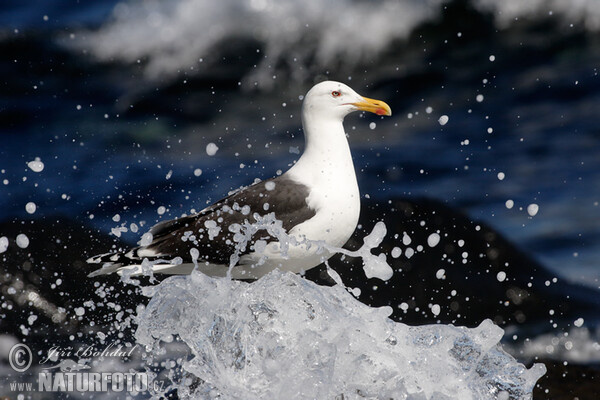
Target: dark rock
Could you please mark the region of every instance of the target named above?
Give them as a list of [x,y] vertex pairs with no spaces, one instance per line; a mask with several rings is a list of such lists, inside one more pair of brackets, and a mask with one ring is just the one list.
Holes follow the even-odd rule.
[[[520,337],[552,329],[552,322],[564,328],[577,317],[584,317],[587,324],[597,322],[600,299],[599,291],[566,282],[558,276],[558,283],[552,283],[555,276],[488,226],[471,220],[461,213],[439,202],[426,199],[397,199],[381,206],[369,201],[364,202],[360,228],[346,246],[351,249],[359,248],[365,235],[370,232],[377,221],[385,221],[388,233],[378,251],[383,251],[394,270],[394,276],[387,282],[365,278],[361,259],[334,257],[329,263],[340,275],[347,286],[361,288],[360,301],[373,306],[391,305],[393,309],[392,319],[412,324],[445,323],[474,326],[489,317],[501,326],[517,325]],[[147,302],[134,285],[125,285],[114,275],[94,280],[86,277],[93,268],[84,262],[88,256],[108,251],[123,245],[117,239],[89,228],[83,224],[62,218],[46,218],[38,220],[0,222],[0,235],[10,239],[8,250],[0,255],[1,274],[0,331],[41,349],[70,342],[69,335],[85,340],[97,330],[124,335],[121,339],[132,340],[133,327],[115,324],[116,310],[126,310],[131,315],[136,305]],[[534,399],[592,399],[600,391],[599,370],[592,366],[563,365],[557,361],[546,361],[549,373],[536,385]],[[307,272],[306,277],[323,284],[331,284],[324,267],[320,266]],[[28,248],[20,249],[14,239],[20,233],[26,234],[30,242]],[[427,238],[433,233],[438,233],[441,241],[432,247],[428,245]],[[85,315],[78,316],[75,309],[92,300],[94,307],[85,306]],[[423,248],[407,259],[406,248],[416,249],[420,244]],[[440,304],[441,312],[436,316],[430,310],[430,304]],[[392,258],[391,253],[394,246],[403,250],[401,257]],[[411,237],[411,243],[405,246],[402,242],[404,231]],[[506,279],[499,281],[498,272],[506,273]],[[408,303],[406,312],[399,308],[400,303]],[[32,314],[38,318],[31,324],[27,321]]]
[[[394,310],[392,319],[412,324],[443,323],[472,326],[478,325],[486,317],[503,327],[517,324],[521,329],[546,330],[553,329],[553,323],[566,325],[581,316],[587,316],[586,321],[597,320],[600,307],[600,291],[570,283],[550,272],[487,225],[472,220],[460,212],[437,201],[426,199],[396,199],[387,204],[377,204],[371,201],[364,202],[360,220],[361,229],[357,230],[346,247],[354,250],[362,246],[362,238],[371,231],[377,221],[385,221],[388,232],[381,247],[394,271],[392,278],[385,282],[375,278],[366,279],[362,266],[362,259],[335,256],[329,262],[348,287],[361,289],[360,301],[373,306],[391,305]],[[324,266],[306,272],[307,277],[321,283],[329,281]],[[433,247],[429,247],[427,239],[433,233],[438,233],[441,241]],[[402,255],[396,259],[390,256],[394,247],[402,248]],[[434,315],[430,309],[433,304],[441,305],[440,315]],[[403,232],[410,236],[411,244],[403,245]],[[405,251],[409,246],[416,252],[409,259]],[[401,303],[409,304],[406,312],[399,308]],[[507,276],[502,282],[498,278],[500,272]],[[416,250],[420,244],[422,251]]]
[[533,398],[536,400],[598,400],[600,391],[600,365],[580,365],[570,364],[564,365],[562,361],[548,360],[539,360],[535,362],[543,362],[547,368],[547,373],[538,380],[533,392]]
[[[0,224],[0,236],[6,236],[9,240],[8,250],[0,255],[0,281],[1,285],[0,332],[10,334],[29,344],[46,342],[55,345],[68,342],[70,335],[104,329],[112,323],[119,310],[132,309],[144,299],[134,286],[122,284],[117,276],[109,276],[101,283],[87,278],[90,268],[85,261],[89,254],[108,251],[120,243],[107,235],[96,231],[82,224],[62,218],[43,218],[45,219],[4,222]],[[29,244],[24,250],[16,245],[15,238],[21,232],[29,238]],[[79,316],[74,310],[82,307],[86,312]],[[95,305],[84,307],[84,302],[92,300]],[[35,320],[29,324],[29,316],[34,316]]]

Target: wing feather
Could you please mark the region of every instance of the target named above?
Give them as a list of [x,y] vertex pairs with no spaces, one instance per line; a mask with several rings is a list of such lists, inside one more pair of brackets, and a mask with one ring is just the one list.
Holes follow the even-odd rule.
[[[241,225],[245,222],[254,222],[253,213],[257,213],[262,216],[272,212],[278,220],[282,221],[283,228],[288,231],[297,225],[311,218],[316,214],[316,210],[310,208],[307,203],[309,192],[308,187],[284,176],[260,182],[240,190],[208,207],[196,214],[156,224],[149,231],[152,235],[152,242],[146,246],[137,247],[126,253],[107,254],[91,258],[89,262],[99,263],[106,262],[123,266],[139,263],[143,258],[156,259],[170,259],[181,256],[184,263],[191,262],[190,250],[195,247],[199,252],[199,260],[217,264],[229,265],[231,255],[235,252],[234,232],[229,229],[234,224]],[[264,231],[259,231],[252,239],[251,243],[259,239],[267,241],[276,240]],[[250,244],[239,256],[252,251]]]

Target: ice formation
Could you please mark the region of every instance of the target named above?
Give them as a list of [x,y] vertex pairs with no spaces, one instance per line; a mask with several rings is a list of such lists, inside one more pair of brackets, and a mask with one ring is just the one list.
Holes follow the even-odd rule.
[[252,283],[209,277],[196,272],[189,276],[170,277],[157,286],[145,288],[145,292],[153,297],[148,305],[138,316],[137,341],[146,346],[150,356],[163,357],[164,347],[175,340],[189,346],[190,356],[185,360],[173,360],[170,376],[177,377],[169,389],[177,388],[179,398],[222,399],[381,399],[530,399],[534,383],[546,371],[541,363],[527,369],[502,350],[498,343],[504,331],[487,320],[474,329],[442,325],[412,327],[389,320],[390,307],[371,308],[359,302],[343,286],[321,287],[294,274],[275,271]]

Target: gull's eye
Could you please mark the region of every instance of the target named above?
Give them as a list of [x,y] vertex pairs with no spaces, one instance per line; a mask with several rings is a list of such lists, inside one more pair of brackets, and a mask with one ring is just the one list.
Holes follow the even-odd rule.
[[341,96],[341,93],[338,91],[334,91],[330,94],[334,97],[338,97]]

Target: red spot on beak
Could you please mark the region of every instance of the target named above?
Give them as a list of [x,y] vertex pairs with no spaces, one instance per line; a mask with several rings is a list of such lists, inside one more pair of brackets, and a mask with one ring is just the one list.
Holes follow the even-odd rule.
[[382,108],[380,108],[376,110],[376,114],[379,115],[386,115],[387,113],[387,111]]

